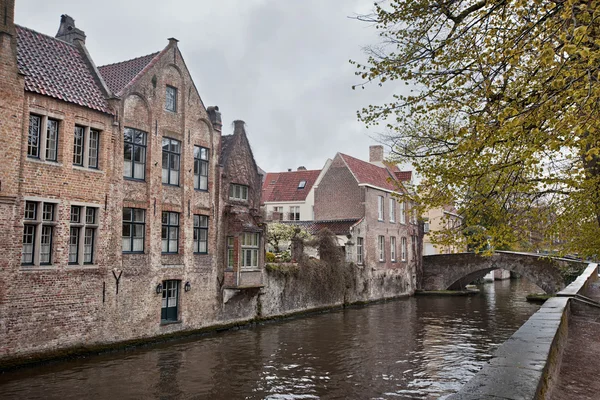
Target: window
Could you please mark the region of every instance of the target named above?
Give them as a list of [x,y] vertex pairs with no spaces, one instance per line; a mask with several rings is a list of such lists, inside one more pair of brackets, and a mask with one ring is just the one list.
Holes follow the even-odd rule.
[[241,246],[241,268],[246,269],[258,268],[259,233],[243,233],[242,237]]
[[179,222],[179,213],[175,212],[162,211],[162,230],[161,234],[162,238],[162,253],[178,253]]
[[363,264],[363,238],[361,237],[357,237],[357,264]]
[[284,216],[283,206],[274,206],[273,209],[273,213],[279,213],[276,215],[273,217],[279,220],[282,221]]
[[161,322],[178,321],[178,305],[179,285],[180,281],[176,280],[167,280],[162,282],[163,289],[162,292],[161,320]]
[[290,206],[289,220],[295,221],[299,221],[300,219],[300,207],[298,206]]
[[209,151],[207,148],[196,146],[194,146],[194,188],[198,190],[208,190],[208,175],[209,165],[208,161],[209,157]]
[[73,165],[89,168],[98,168],[99,135],[99,132],[88,127],[75,126],[74,135],[73,158]]
[[416,245],[416,237],[415,235],[411,235],[411,249],[413,253],[413,260],[415,259],[415,255],[417,250]]
[[174,87],[167,85],[166,88],[166,97],[165,110],[173,112],[177,112],[177,89]]
[[227,240],[227,268],[229,269],[233,269],[235,262],[235,257],[234,246],[235,240],[234,242],[234,237],[228,235]]
[[146,158],[146,150],[147,136],[146,132],[131,128],[124,128],[124,169],[123,173],[125,178],[141,180],[145,180]]
[[230,184],[229,197],[230,199],[234,200],[238,200],[247,201],[248,199],[248,187],[244,185],[234,184]]
[[68,260],[71,265],[93,264],[95,259],[95,248],[96,236],[98,225],[98,207],[72,205],[71,210],[69,240],[69,251]]
[[301,181],[300,181],[298,185],[298,189],[302,189],[305,188],[306,184],[306,182],[307,181],[303,180]]
[[145,209],[129,208],[125,207],[123,210],[122,235],[122,251],[125,253],[144,253],[145,224]]
[[412,224],[417,224],[417,211],[416,206],[413,205],[411,208],[411,214]]
[[25,205],[23,239],[22,258],[22,265],[50,265],[52,262],[52,253],[54,226],[56,225],[56,203],[42,202],[26,201]]
[[400,201],[400,223],[402,224],[406,224],[406,202],[402,201],[401,203]]
[[378,245],[379,257],[379,261],[381,262],[385,261],[385,240],[384,236],[378,236]]
[[208,254],[208,216],[200,215],[194,215],[193,240],[194,238],[194,253]]
[[378,196],[378,219],[379,221],[383,221],[384,219],[384,200],[383,196]]
[[396,238],[392,236],[391,238],[390,236],[390,258],[392,262],[396,262]]
[[389,201],[389,221],[391,222],[395,222],[395,200],[392,198],[390,198]]
[[57,161],[58,149],[58,129],[59,121],[54,119],[32,114],[30,114],[29,121],[28,140],[27,153],[28,157],[49,161]]
[[162,138],[162,183],[170,185],[179,185],[180,154],[181,146],[180,141],[169,138]]
[[407,259],[407,242],[406,237],[402,237],[401,240],[401,261],[406,261]]

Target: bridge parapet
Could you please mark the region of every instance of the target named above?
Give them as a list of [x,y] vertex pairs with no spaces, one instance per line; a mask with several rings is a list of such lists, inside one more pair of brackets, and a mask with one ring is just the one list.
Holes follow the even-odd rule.
[[587,264],[579,261],[561,258],[554,258],[539,254],[503,251],[497,251],[490,255],[484,256],[473,253],[461,253],[432,255],[423,257],[423,275],[420,287],[424,290],[443,290],[453,287],[462,287],[495,269],[503,269],[515,272],[533,282],[547,293],[553,294],[563,289],[569,283],[566,272],[574,270],[582,272]]

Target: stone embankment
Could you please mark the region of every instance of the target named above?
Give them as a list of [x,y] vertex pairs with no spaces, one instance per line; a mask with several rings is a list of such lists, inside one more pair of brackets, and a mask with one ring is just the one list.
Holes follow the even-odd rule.
[[546,301],[542,307],[514,334],[496,351],[491,361],[456,394],[450,397],[451,400],[522,399],[598,399],[600,387],[596,376],[590,372],[600,370],[600,331],[598,322],[600,318],[600,289],[598,285],[598,264],[590,264],[581,276],[554,297]]

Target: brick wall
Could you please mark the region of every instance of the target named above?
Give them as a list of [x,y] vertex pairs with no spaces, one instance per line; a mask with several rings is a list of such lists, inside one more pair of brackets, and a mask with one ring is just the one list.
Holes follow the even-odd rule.
[[338,153],[333,160],[331,165],[323,177],[315,191],[315,203],[314,208],[315,220],[325,220],[355,218],[360,218],[364,216],[364,190],[356,185],[358,183]]

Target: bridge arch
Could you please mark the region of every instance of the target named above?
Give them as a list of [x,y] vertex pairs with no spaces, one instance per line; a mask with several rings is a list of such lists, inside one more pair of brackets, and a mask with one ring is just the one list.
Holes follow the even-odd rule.
[[445,290],[456,284],[463,286],[495,269],[503,269],[515,272],[533,282],[547,293],[552,294],[562,290],[566,285],[560,269],[575,263],[582,267],[582,263],[576,261],[549,257],[535,254],[512,252],[496,251],[492,256],[483,256],[472,253],[464,253],[423,256],[423,276],[421,284],[423,290]]

